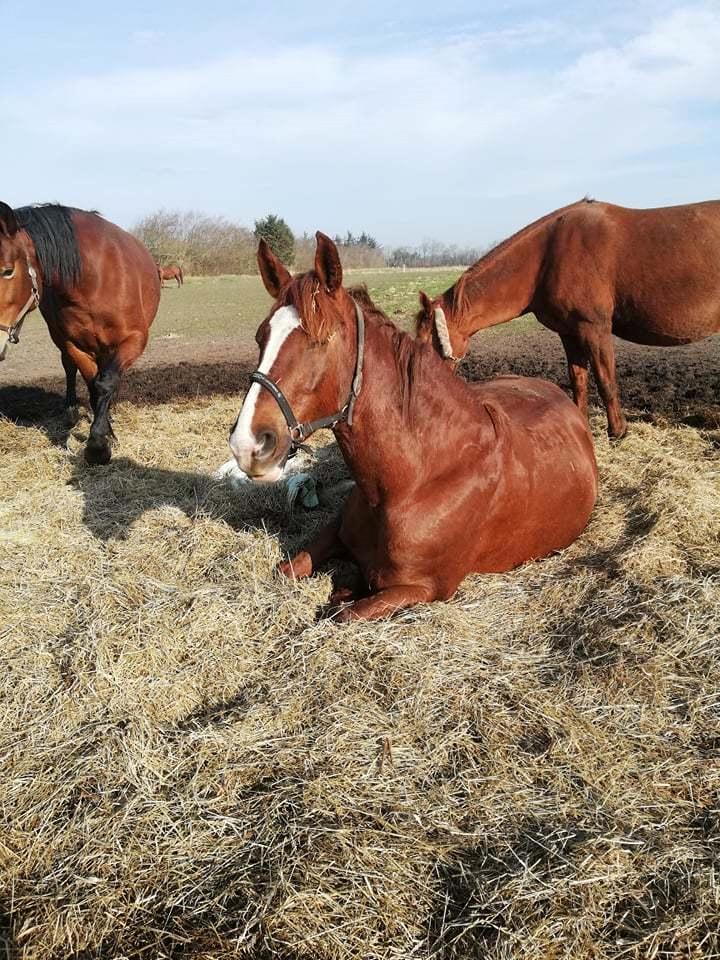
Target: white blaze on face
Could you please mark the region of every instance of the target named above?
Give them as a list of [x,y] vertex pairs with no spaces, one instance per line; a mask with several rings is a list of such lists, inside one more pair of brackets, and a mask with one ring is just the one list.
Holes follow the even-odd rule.
[[[253,421],[257,400],[262,388],[258,383],[252,383],[246,396],[236,425],[230,438],[230,447],[240,467],[244,469],[243,462],[247,463],[252,457],[258,445],[253,429]],[[292,331],[301,325],[297,310],[292,306],[285,306],[276,311],[270,321],[270,333],[258,367],[259,372],[269,375],[284,343]]]
[[7,350],[9,342],[9,336],[8,332],[4,331],[0,331],[0,361],[4,360]]

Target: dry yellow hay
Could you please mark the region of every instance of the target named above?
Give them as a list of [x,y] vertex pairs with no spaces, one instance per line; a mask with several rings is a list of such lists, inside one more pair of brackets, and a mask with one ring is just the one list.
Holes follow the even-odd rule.
[[[331,587],[328,574],[295,585],[272,576],[281,547],[294,548],[338,506],[330,496],[320,512],[288,511],[281,489],[232,490],[209,475],[226,457],[224,438],[239,403],[226,398],[146,408],[121,405],[117,413],[120,442],[110,468],[91,471],[41,430],[0,422],[0,956],[37,960],[75,958],[424,958],[707,958],[720,955],[718,856],[720,844],[720,432],[708,417],[703,429],[635,423],[625,443],[611,448],[602,436],[604,417],[593,417],[603,491],[586,535],[563,554],[503,576],[469,577],[452,603],[415,608],[389,623],[341,626],[314,620]],[[319,468],[327,490],[344,472],[331,447]]]

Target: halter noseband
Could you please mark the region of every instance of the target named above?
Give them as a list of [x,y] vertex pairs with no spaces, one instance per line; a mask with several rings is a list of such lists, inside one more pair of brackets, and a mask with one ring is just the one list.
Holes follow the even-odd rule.
[[37,273],[28,260],[27,265],[28,274],[30,278],[32,289],[31,295],[19,312],[14,322],[9,326],[0,323],[0,330],[8,334],[8,342],[12,344],[19,344],[19,333],[25,318],[29,312],[38,307],[40,302],[40,295],[37,280]]
[[261,371],[255,371],[250,378],[251,383],[257,383],[271,394],[277,403],[286,421],[290,436],[290,448],[285,460],[294,457],[300,447],[304,449],[304,441],[318,429],[331,428],[342,422],[347,422],[348,426],[352,426],[354,407],[362,387],[365,337],[365,323],[362,311],[357,302],[353,301],[355,307],[357,324],[357,348],[355,370],[348,400],[340,410],[333,414],[307,422],[298,422],[290,404],[278,385]]

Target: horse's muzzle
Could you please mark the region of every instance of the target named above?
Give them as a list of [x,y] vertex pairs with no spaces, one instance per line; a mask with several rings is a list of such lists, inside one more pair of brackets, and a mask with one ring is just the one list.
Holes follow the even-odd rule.
[[251,479],[258,482],[274,482],[282,476],[291,446],[290,437],[279,433],[270,425],[262,427],[254,436],[252,444],[246,441],[239,443],[234,442],[234,429],[231,433],[230,448],[240,469]]

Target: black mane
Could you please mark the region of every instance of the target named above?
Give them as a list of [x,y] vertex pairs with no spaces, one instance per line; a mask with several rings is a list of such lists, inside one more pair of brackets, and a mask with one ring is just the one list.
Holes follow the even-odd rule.
[[27,231],[34,245],[40,268],[46,283],[73,286],[79,281],[81,274],[81,259],[71,215],[76,209],[56,204],[40,204],[17,208],[14,212],[21,227]]

